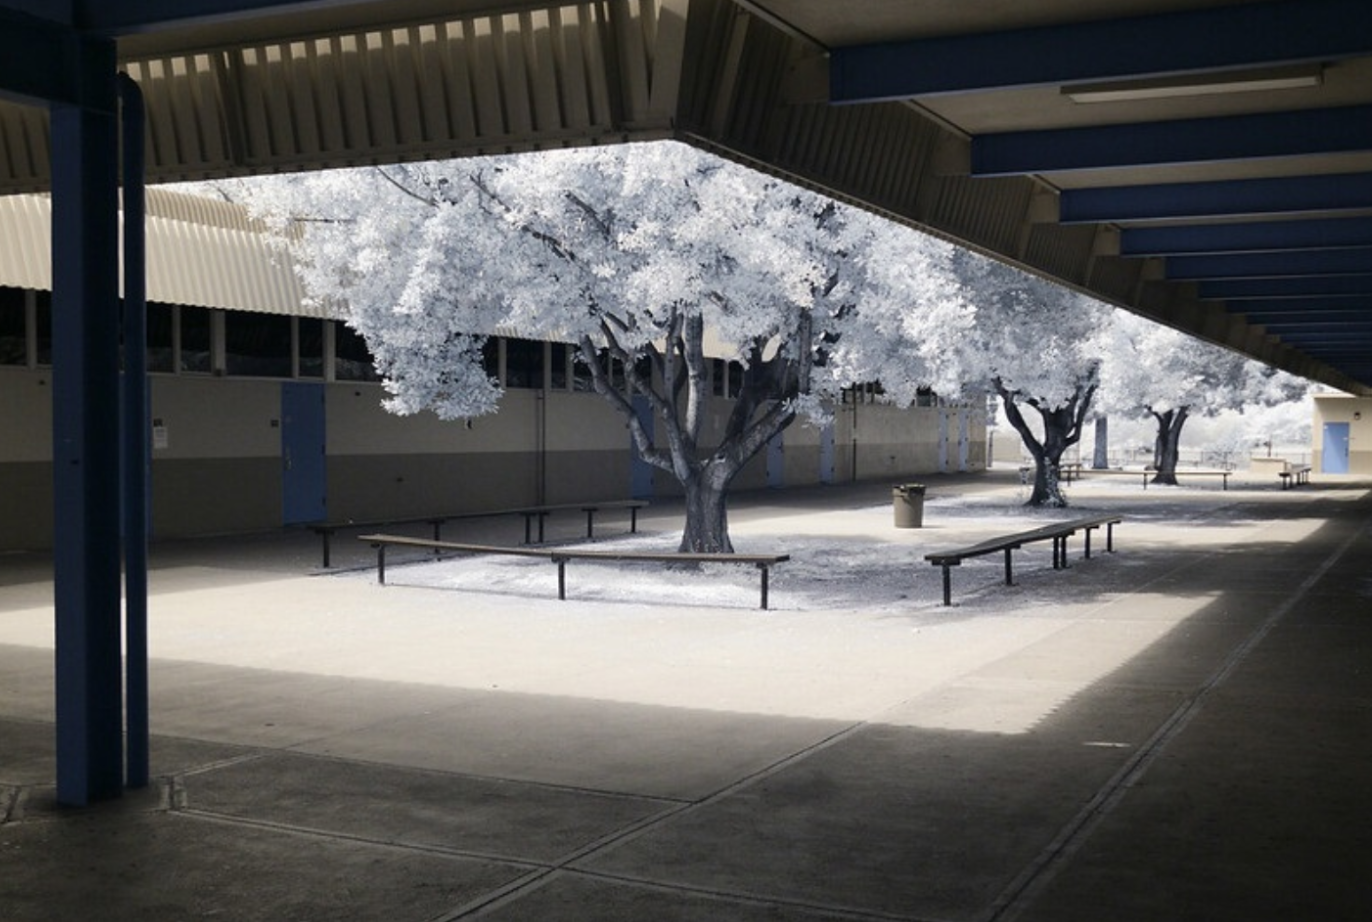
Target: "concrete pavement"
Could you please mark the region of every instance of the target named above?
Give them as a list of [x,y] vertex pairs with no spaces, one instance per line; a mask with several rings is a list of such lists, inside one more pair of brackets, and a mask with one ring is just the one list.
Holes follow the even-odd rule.
[[[736,531],[754,536],[859,535],[911,544],[909,605],[778,611],[578,602],[394,586],[319,574],[312,536],[293,534],[176,543],[153,552],[153,787],[82,811],[53,805],[51,602],[43,557],[0,557],[0,910],[4,920],[403,920],[901,920],[923,922],[1366,919],[1372,911],[1372,796],[1365,778],[1372,749],[1372,506],[1366,484],[1319,484],[1289,492],[1261,483],[1222,491],[1084,487],[1077,502],[1125,511],[1117,556],[1076,563],[1067,574],[1020,566],[1017,587],[997,586],[996,563],[959,572],[955,609],[937,606],[937,574],[916,552],[976,538],[958,523],[927,516],[928,530],[894,534],[880,509],[890,487],[867,485],[740,497],[732,507]],[[930,498],[957,493],[1013,504],[1018,480],[997,471],[982,478],[930,478]],[[661,506],[643,527],[671,527],[675,510]],[[365,547],[342,559],[363,566]]]

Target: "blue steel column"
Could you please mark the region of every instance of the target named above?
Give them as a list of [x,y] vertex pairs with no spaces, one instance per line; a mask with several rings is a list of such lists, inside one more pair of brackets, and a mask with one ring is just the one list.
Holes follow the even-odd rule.
[[78,104],[58,103],[51,105],[53,249],[53,447],[57,756],[57,800],[76,806],[120,794],[123,780],[120,633],[118,393],[118,150],[115,47],[111,40],[82,41],[72,68],[77,72]]
[[135,789],[149,784],[148,621],[147,582],[149,423],[146,364],[145,204],[144,199],[144,109],[141,91],[134,80],[121,72],[118,79],[122,118],[124,246],[123,356],[122,461],[124,532],[125,667],[127,740],[127,785]]

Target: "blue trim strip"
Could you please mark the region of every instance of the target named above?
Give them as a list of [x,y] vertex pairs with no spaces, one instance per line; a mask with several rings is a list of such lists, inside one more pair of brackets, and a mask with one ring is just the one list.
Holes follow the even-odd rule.
[[971,171],[976,177],[1100,170],[1128,167],[1213,163],[1241,159],[1303,156],[1372,150],[1372,104],[1333,108],[1038,131],[1011,132],[976,136],[971,140]]
[[1287,314],[1313,314],[1326,313],[1340,315],[1366,313],[1372,317],[1372,297],[1365,298],[1335,297],[1314,297],[1306,299],[1249,300],[1237,303],[1231,310],[1240,311],[1249,316],[1264,313]]
[[1283,298],[1297,298],[1317,296],[1372,296],[1372,274],[1353,276],[1267,279],[1202,282],[1198,285],[1198,296],[1203,299],[1229,300]]
[[1320,324],[1328,323],[1341,324],[1348,322],[1355,324],[1367,323],[1372,324],[1372,314],[1317,312],[1296,312],[1244,312],[1243,316],[1251,323],[1260,324],[1271,329],[1289,326],[1300,327],[1307,323]]
[[1299,221],[1285,221],[1155,228],[1129,228],[1121,231],[1121,255],[1127,257],[1237,252],[1309,250],[1356,247],[1372,247],[1372,218],[1346,218]]

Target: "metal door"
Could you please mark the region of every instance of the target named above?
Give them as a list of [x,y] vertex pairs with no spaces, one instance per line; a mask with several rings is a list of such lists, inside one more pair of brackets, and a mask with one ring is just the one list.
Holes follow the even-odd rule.
[[[630,435],[631,465],[631,497],[638,499],[651,499],[654,494],[654,468],[641,457],[637,446]],[[652,409],[647,397],[636,393],[631,400],[635,414],[643,428],[651,435],[655,427]]]
[[281,441],[282,449],[283,523],[290,524],[324,521],[326,517],[325,392],[321,384],[286,382],[282,384],[281,407]]
[[766,448],[766,472],[767,484],[769,488],[778,489],[783,488],[785,484],[784,445],[782,432],[778,432],[768,442]]
[[1349,457],[1350,423],[1325,423],[1323,429],[1323,447],[1321,471],[1325,473],[1344,474],[1349,472]]
[[831,421],[820,430],[819,463],[819,481],[824,484],[831,484],[835,482],[835,465],[836,461],[835,446],[835,423]]

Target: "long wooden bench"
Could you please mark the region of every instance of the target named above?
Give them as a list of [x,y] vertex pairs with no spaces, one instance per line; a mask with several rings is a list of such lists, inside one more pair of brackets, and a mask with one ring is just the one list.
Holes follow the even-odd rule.
[[[1204,477],[1220,477],[1222,481],[1222,489],[1227,491],[1228,480],[1234,472],[1219,470],[1198,470],[1180,469],[1173,472],[1177,478]],[[1143,485],[1146,490],[1152,476],[1156,475],[1156,471],[1147,471],[1144,477]]]
[[[1109,475],[1140,477],[1144,490],[1148,487],[1151,481],[1157,474],[1156,470],[1137,470],[1084,468],[1078,465],[1064,467],[1060,473],[1062,481],[1070,483],[1074,479],[1079,480],[1086,476]],[[1220,470],[1206,470],[1178,469],[1173,473],[1178,477],[1219,477],[1222,481],[1222,489],[1227,491],[1228,480],[1234,473],[1230,471]]]
[[1302,485],[1308,484],[1311,470],[1311,465],[1298,465],[1283,471],[1279,472],[1283,490]]
[[333,535],[341,530],[365,530],[411,524],[426,524],[432,527],[433,541],[442,541],[442,528],[448,521],[517,515],[524,517],[524,544],[532,544],[532,523],[537,520],[537,544],[545,541],[545,521],[551,515],[558,512],[577,510],[586,514],[586,539],[594,538],[594,519],[597,511],[628,510],[630,514],[630,533],[637,533],[638,510],[647,506],[649,502],[642,500],[607,500],[597,502],[519,507],[504,509],[407,518],[391,518],[378,520],[312,524],[307,527],[321,536],[322,545],[322,568],[331,567],[331,544]]
[[512,555],[545,559],[557,565],[559,600],[566,600],[566,564],[571,560],[653,562],[666,564],[681,563],[722,563],[756,566],[760,572],[760,609],[767,610],[769,606],[769,571],[772,566],[790,559],[788,554],[770,554],[641,552],[555,548],[508,547],[450,542],[382,534],[358,535],[359,540],[369,542],[377,551],[378,583],[385,585],[386,549],[391,546],[428,549],[440,553]]
[[926,554],[924,558],[934,565],[942,567],[943,605],[951,605],[951,568],[959,565],[966,559],[1000,552],[1004,553],[1005,585],[1013,585],[1012,552],[1027,544],[1042,541],[1051,541],[1053,545],[1053,570],[1068,568],[1067,539],[1079,531],[1084,532],[1084,557],[1089,559],[1091,555],[1091,531],[1102,527],[1106,529],[1106,550],[1113,553],[1113,526],[1123,521],[1123,516],[1112,514],[1051,524],[1027,531],[996,537],[970,546]]

